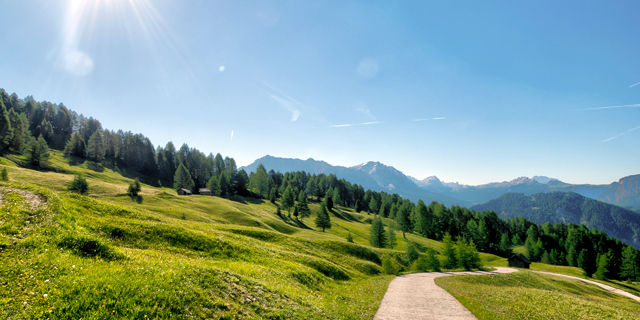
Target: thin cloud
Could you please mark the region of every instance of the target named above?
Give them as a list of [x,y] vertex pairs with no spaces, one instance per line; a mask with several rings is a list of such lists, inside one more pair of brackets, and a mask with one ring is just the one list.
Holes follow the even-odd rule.
[[353,126],[368,125],[379,124],[383,122],[379,122],[375,121],[373,122],[369,122],[353,124],[347,124],[333,125],[328,126],[330,127],[349,127]]
[[231,131],[231,140],[233,140],[234,132],[235,131]]
[[607,109],[626,108],[640,108],[640,104],[631,104],[629,105],[610,106],[602,107],[588,108],[582,109],[578,109],[574,111],[600,110]]
[[378,120],[374,117],[369,108],[364,107],[360,107],[355,110],[362,113],[373,121],[374,121]]
[[636,127],[624,132],[612,137],[601,141],[602,142],[607,142],[620,137],[624,135],[625,134],[629,133],[638,129],[640,129],[640,126]]
[[640,84],[640,82],[639,82],[637,83],[636,83],[630,86],[629,88],[636,86]]
[[435,117],[437,118],[433,118],[417,119],[413,119],[412,121],[416,122],[420,121],[437,120],[443,120],[447,118],[445,117]]
[[263,82],[263,84],[271,90],[263,90],[267,95],[279,103],[279,105],[291,113],[291,121],[296,121],[301,114],[300,108],[304,105],[296,100],[281,92],[272,86],[268,84]]

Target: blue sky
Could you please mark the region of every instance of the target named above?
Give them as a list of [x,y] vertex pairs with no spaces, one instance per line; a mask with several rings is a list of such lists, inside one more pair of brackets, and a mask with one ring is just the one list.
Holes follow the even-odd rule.
[[64,104],[79,113],[99,119],[105,128],[141,132],[158,145],[186,143],[204,152],[234,157],[241,166],[267,154],[283,157],[321,159],[335,165],[351,166],[368,161],[379,161],[420,179],[436,174],[443,181],[477,184],[508,180],[521,176],[545,175],[573,183],[609,183],[628,175],[640,173],[640,85],[640,5],[637,1],[533,2],[497,1],[251,1],[83,0],[33,1],[4,1],[0,30],[0,86],[11,93]]

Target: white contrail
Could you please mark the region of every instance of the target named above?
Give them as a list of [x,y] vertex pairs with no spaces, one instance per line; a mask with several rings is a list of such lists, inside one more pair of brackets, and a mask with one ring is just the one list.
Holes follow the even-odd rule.
[[633,128],[625,132],[619,134],[610,138],[600,141],[602,142],[607,142],[617,138],[627,133],[631,132],[635,130],[640,129],[640,126]]
[[640,104],[632,104],[630,105],[611,106],[601,107],[590,108],[580,109],[575,110],[577,111],[598,110],[606,109],[625,108],[639,108],[640,106]]
[[640,84],[640,82],[639,82],[637,83],[636,83],[630,86],[629,88],[633,87]]
[[231,141],[233,138],[234,132],[232,129],[231,134]]

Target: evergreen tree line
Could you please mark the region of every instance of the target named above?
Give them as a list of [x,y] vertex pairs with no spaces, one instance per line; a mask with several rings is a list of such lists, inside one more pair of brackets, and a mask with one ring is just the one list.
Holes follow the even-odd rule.
[[[606,278],[640,279],[640,255],[636,249],[600,232],[570,223],[543,224],[539,225],[523,218],[500,219],[494,211],[474,211],[458,206],[447,207],[436,202],[427,205],[421,200],[416,204],[395,194],[366,190],[361,186],[338,178],[333,174],[310,174],[302,171],[284,173],[268,171],[261,165],[250,174],[238,169],[233,158],[203,153],[184,144],[177,151],[172,142],[155,148],[147,137],[129,132],[105,130],[98,120],[80,115],[66,108],[62,103],[37,102],[30,96],[20,100],[15,93],[10,95],[0,88],[0,153],[23,153],[31,166],[42,167],[46,162],[49,148],[64,150],[65,156],[81,158],[136,171],[146,183],[161,186],[171,186],[177,190],[183,188],[198,194],[198,189],[207,187],[217,196],[249,196],[272,200],[281,199],[281,206],[290,213],[303,218],[309,215],[306,203],[308,197],[323,202],[321,208],[329,212],[337,205],[354,208],[358,212],[362,211],[394,220],[394,228],[404,235],[409,232],[441,241],[447,234],[457,241],[464,239],[483,251],[505,256],[511,254],[511,246],[524,245],[531,260],[561,265],[577,266],[583,268],[586,274]],[[323,229],[331,226],[327,215],[315,224]]]

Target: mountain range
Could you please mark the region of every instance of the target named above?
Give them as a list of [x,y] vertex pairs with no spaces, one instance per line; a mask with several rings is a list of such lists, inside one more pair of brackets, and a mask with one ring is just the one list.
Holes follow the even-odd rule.
[[495,199],[506,193],[520,193],[527,195],[559,191],[566,192],[573,192],[589,198],[598,200],[640,212],[640,174],[625,177],[616,182],[606,185],[572,184],[563,182],[557,179],[543,176],[525,177],[520,177],[510,181],[497,182],[474,186],[456,183],[444,182],[433,176],[420,180],[408,176],[391,166],[371,161],[353,167],[334,166],[324,161],[315,160],[310,158],[306,160],[275,157],[268,155],[256,160],[251,164],[243,168],[248,172],[256,171],[258,164],[262,163],[266,169],[283,172],[292,171],[303,171],[313,174],[334,174],[339,178],[361,185],[366,189],[396,193],[415,202],[420,199],[426,202],[436,201],[449,205],[459,205],[469,207]]

